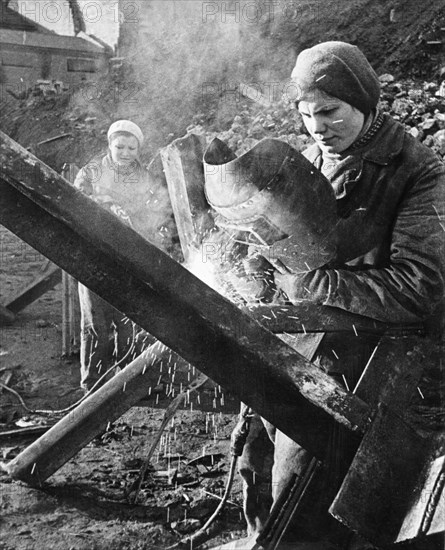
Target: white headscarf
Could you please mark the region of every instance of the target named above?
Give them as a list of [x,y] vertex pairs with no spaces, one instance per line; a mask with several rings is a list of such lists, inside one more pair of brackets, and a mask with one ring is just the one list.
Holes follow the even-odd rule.
[[133,135],[138,141],[140,146],[142,146],[144,140],[144,136],[139,126],[131,121],[127,120],[119,120],[110,125],[107,134],[108,141],[113,133],[120,132],[127,132]]

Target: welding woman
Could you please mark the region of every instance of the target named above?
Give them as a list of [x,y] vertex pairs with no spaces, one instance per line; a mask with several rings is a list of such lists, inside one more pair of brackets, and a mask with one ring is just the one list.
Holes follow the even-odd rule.
[[[147,239],[153,241],[153,218],[150,211],[150,203],[155,201],[154,194],[147,175],[147,170],[140,161],[140,152],[144,137],[140,127],[128,120],[118,120],[110,126],[107,134],[108,140],[108,150],[106,155],[95,158],[79,171],[74,183],[75,186]],[[116,362],[133,355],[134,351],[131,347],[134,343],[137,329],[130,320],[79,282],[79,293],[81,313],[81,348],[80,352],[81,374],[81,387],[86,391],[90,391],[102,375]]]
[[[378,108],[380,89],[379,79],[362,52],[354,45],[333,41],[319,44],[299,54],[292,76],[294,99],[308,132],[316,142],[303,153],[311,163],[322,172],[334,190],[338,215],[336,255],[327,265],[298,273],[274,273],[275,284],[293,305],[308,302],[329,306],[389,323],[411,323],[431,319],[440,309],[443,293],[443,234],[439,214],[443,209],[443,192],[445,181],[445,165],[433,152],[405,132],[404,126]],[[337,449],[348,444],[339,434],[332,434],[332,440],[327,442],[326,475],[319,488],[318,497],[310,502],[307,517],[302,516],[288,531],[289,544],[286,548],[343,549],[367,549],[373,546],[330,524],[328,508],[338,489],[341,471],[336,474]],[[358,336],[344,337],[325,335],[315,352],[313,360],[352,392],[376,344]],[[260,445],[257,438],[246,446],[239,470],[245,479],[246,511],[250,538],[231,543],[223,548],[252,548],[266,517],[259,490],[255,490],[255,464],[263,464],[267,443]],[[310,458],[304,449],[280,432],[268,429],[274,444],[274,461],[272,473],[272,493],[275,500],[294,473],[301,475]],[[309,525],[318,514],[320,521],[315,525]],[[310,535],[314,539],[310,545],[305,537]]]

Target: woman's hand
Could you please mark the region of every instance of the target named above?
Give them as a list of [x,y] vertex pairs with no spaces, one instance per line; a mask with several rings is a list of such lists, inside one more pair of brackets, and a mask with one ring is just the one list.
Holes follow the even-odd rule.
[[275,270],[275,282],[277,289],[283,292],[291,303],[295,304],[303,302],[309,302],[321,304],[325,302],[328,292],[326,289],[327,285],[325,280],[326,276],[323,270],[317,269],[318,270],[296,273],[282,273]]

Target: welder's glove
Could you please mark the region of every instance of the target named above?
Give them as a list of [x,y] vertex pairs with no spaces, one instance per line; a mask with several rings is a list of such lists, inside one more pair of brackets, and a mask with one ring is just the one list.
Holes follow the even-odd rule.
[[269,303],[273,301],[276,293],[276,286],[274,280],[274,267],[262,255],[254,254],[246,257],[243,261],[244,270],[248,278],[256,283],[257,289],[254,299],[264,303]]
[[276,270],[274,278],[277,289],[283,291],[290,302],[296,304],[303,302],[310,302],[318,304],[323,304],[327,299],[329,292],[329,284],[328,277],[325,271],[321,269],[312,271],[299,273],[280,273]]

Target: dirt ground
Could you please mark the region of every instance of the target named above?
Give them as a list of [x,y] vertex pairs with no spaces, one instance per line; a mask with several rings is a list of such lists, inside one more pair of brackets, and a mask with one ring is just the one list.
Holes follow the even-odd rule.
[[[235,414],[221,413],[219,407],[208,407],[207,412],[199,410],[196,395],[191,401],[194,410],[181,410],[166,430],[155,455],[136,505],[127,502],[124,491],[134,481],[164,415],[164,408],[133,407],[103,434],[88,445],[37,489],[10,479],[4,472],[0,474],[0,550],[53,549],[57,550],[104,549],[165,549],[201,526],[214,510],[224,489],[230,464],[229,449],[229,436],[235,421]],[[30,410],[61,410],[81,399],[78,356],[62,358],[62,317],[61,284],[21,312],[12,326],[1,327],[0,354],[0,380],[18,393]],[[0,225],[0,303],[5,303],[43,271],[46,259]],[[13,431],[23,427],[53,424],[62,414],[34,414],[23,407],[17,397],[3,388],[0,392],[0,432]],[[243,535],[244,524],[241,511],[241,484],[237,477],[230,498],[205,547]],[[7,463],[35,439],[0,435],[0,459]],[[204,455],[213,456],[214,466],[188,465],[189,461]],[[165,406],[167,399],[159,402]]]

